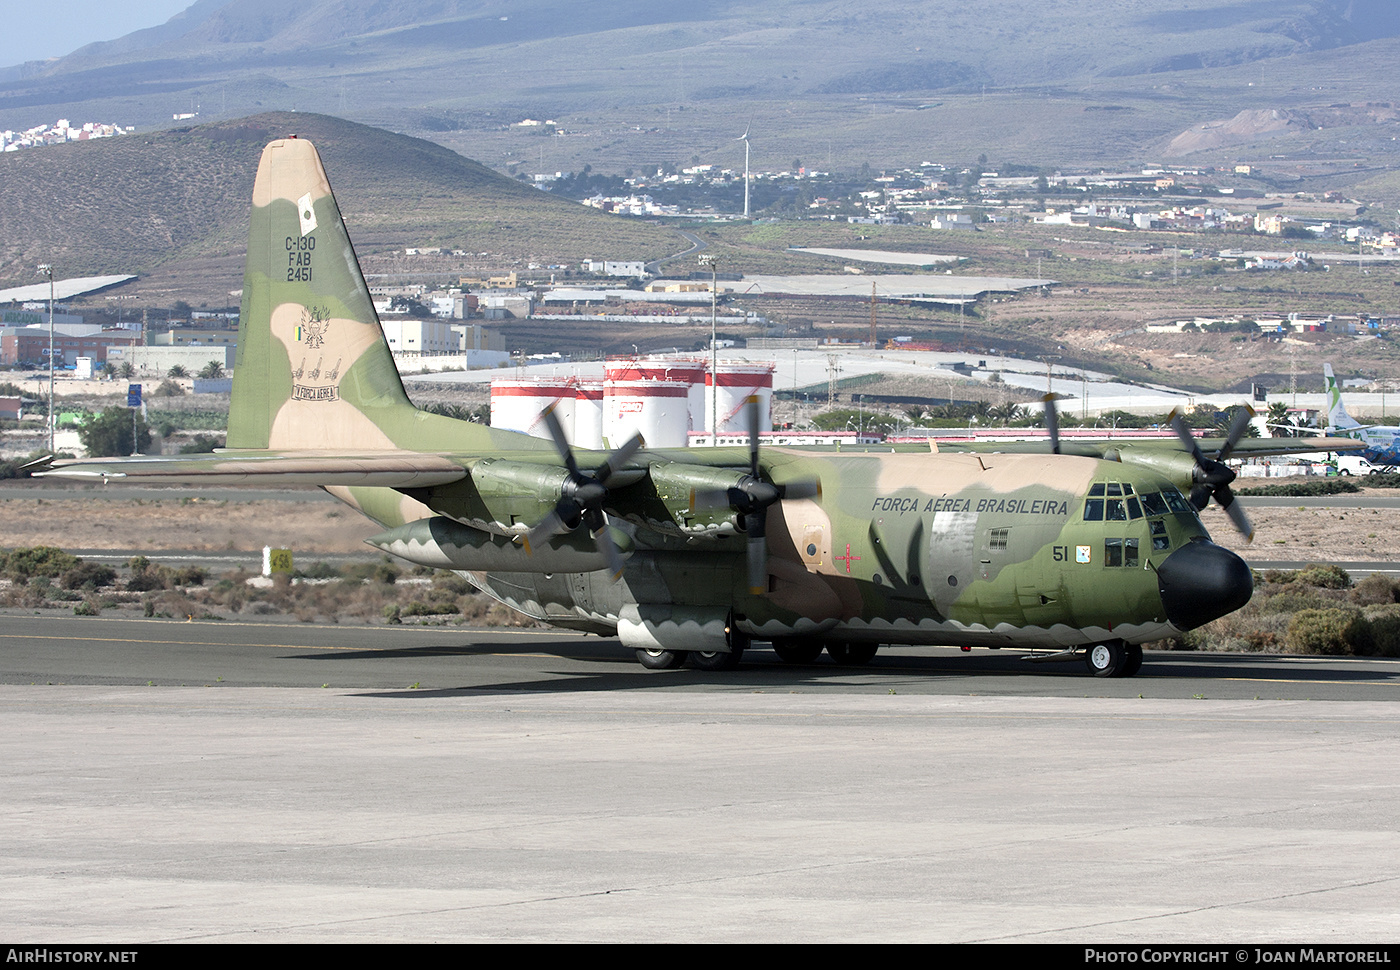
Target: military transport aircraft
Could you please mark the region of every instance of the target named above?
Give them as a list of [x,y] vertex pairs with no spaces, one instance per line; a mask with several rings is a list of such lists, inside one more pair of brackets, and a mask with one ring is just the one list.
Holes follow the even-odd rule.
[[946,453],[873,447],[862,451],[758,447],[755,427],[749,448],[650,450],[637,438],[609,454],[573,451],[550,414],[552,442],[417,410],[405,394],[318,154],[308,141],[288,137],[265,147],[256,178],[226,450],[212,456],[83,460],[55,464],[43,473],[68,478],[199,485],[309,483],[321,486],[383,527],[370,544],[416,564],[458,571],[479,589],[523,613],[558,626],[616,637],[649,668],[729,669],[753,640],[769,641],[784,661],[811,662],[825,649],[839,663],[866,663],[882,643],[1029,648],[1041,659],[1083,659],[1096,676],[1130,676],[1142,663],[1141,643],[1186,631],[1243,606],[1252,593],[1251,571],[1239,557],[1211,542],[1197,512],[1214,496],[1247,529],[1228,486],[1233,475],[1224,464],[1244,429],[1203,447],[1178,423],[1181,442],[1085,445],[1040,444],[1040,454]]

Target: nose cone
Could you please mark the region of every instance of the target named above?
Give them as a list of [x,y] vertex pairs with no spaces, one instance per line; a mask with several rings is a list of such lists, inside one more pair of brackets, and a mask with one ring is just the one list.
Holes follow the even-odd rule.
[[1169,622],[1181,631],[1193,629],[1240,608],[1248,602],[1252,594],[1252,574],[1245,562],[1235,554],[1203,538],[1191,541],[1174,552],[1158,567],[1159,591]]

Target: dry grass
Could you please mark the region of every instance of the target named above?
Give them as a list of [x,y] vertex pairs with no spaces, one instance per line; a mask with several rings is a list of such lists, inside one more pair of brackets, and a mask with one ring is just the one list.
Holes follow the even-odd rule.
[[1391,537],[1400,533],[1400,509],[1276,507],[1249,509],[1249,516],[1256,530],[1255,540],[1250,544],[1234,529],[1213,502],[1201,516],[1216,543],[1234,551],[1248,562],[1279,560],[1347,563],[1361,561],[1400,562],[1400,551]]
[[381,531],[374,523],[347,508],[323,502],[262,501],[211,501],[195,497],[124,501],[88,499],[53,501],[20,497],[0,498],[0,532],[7,547],[56,546],[61,548],[217,551],[259,551],[267,545],[303,552],[330,553],[370,552],[362,540]]

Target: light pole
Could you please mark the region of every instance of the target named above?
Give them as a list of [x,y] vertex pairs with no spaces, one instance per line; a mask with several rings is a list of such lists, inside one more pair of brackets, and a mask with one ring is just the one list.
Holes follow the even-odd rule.
[[1052,362],[1062,359],[1060,355],[1042,355],[1039,359],[1046,363],[1047,371],[1047,396],[1053,394],[1052,379]]
[[703,254],[698,257],[699,266],[710,268],[712,276],[712,306],[711,373],[710,377],[711,415],[711,447],[717,446],[717,404],[718,392],[717,369],[717,266],[720,258],[714,254]]
[[56,418],[54,407],[55,390],[54,379],[54,354],[55,350],[54,329],[54,267],[48,263],[39,265],[38,270],[40,274],[48,279],[50,286],[49,309],[49,352],[48,356],[49,372],[49,399],[48,403],[49,445],[50,454],[55,453],[55,440]]

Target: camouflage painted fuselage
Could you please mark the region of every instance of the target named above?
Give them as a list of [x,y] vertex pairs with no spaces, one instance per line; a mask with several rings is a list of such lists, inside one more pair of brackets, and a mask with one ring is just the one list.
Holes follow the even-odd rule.
[[[856,453],[827,454],[772,448],[764,453],[765,472],[776,482],[815,477],[822,482],[821,498],[785,501],[769,509],[767,589],[752,595],[745,574],[743,538],[732,525],[687,535],[679,531],[693,522],[680,500],[668,507],[664,496],[620,493],[613,504],[630,528],[633,552],[618,583],[602,570],[566,573],[474,571],[467,574],[477,586],[517,609],[557,625],[611,634],[629,610],[658,622],[722,624],[731,613],[741,630],[757,638],[819,637],[864,642],[1060,648],[1116,639],[1139,643],[1175,634],[1163,605],[1156,568],[1177,548],[1207,535],[1198,517],[1167,481],[1116,462],[1055,456]],[[542,517],[547,508],[493,508],[477,491],[455,484],[417,491],[412,497],[381,488],[331,488],[332,492],[391,530],[438,514],[483,530]],[[1095,483],[1121,491],[1125,481],[1133,493],[1133,509],[1119,496],[1122,518],[1085,520],[1086,501]],[[739,454],[657,452],[637,456],[652,468],[710,457],[738,464]],[[1172,494],[1176,511],[1160,503],[1158,514],[1146,514],[1140,496]],[[629,504],[658,506],[651,515],[625,514]],[[412,549],[381,547],[413,557]]]

